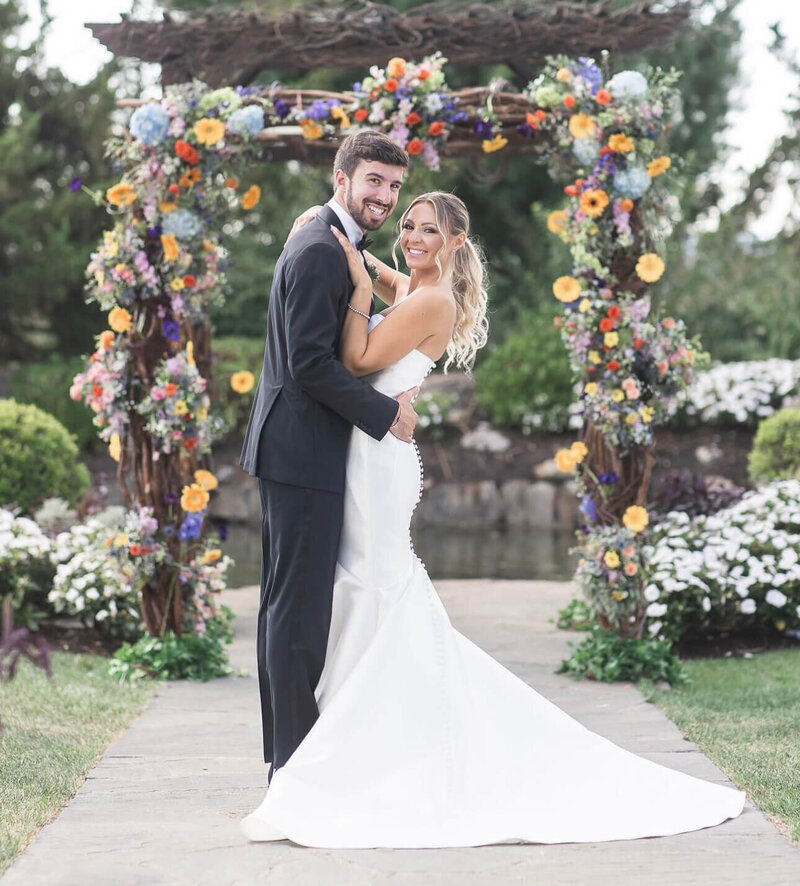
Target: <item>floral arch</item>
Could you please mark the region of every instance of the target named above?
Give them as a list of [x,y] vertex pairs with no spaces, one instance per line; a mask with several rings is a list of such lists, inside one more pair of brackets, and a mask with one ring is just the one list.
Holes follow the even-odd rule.
[[[70,395],[87,403],[115,461],[128,510],[124,525],[109,535],[108,546],[140,594],[144,623],[151,634],[199,629],[214,611],[214,592],[224,587],[227,561],[208,533],[207,505],[216,480],[210,468],[211,447],[223,428],[210,388],[211,346],[207,311],[225,297],[218,231],[229,214],[252,209],[260,199],[258,186],[239,187],[249,163],[292,158],[329,162],[341,137],[360,125],[381,128],[403,145],[414,160],[435,169],[450,156],[502,152],[528,153],[564,185],[564,206],[550,213],[547,227],[569,246],[574,265],[552,284],[560,310],[555,323],[568,350],[585,422],[579,440],[556,456],[560,469],[575,472],[581,498],[583,555],[576,575],[605,627],[629,635],[641,634],[645,613],[646,568],[640,542],[648,520],[645,503],[653,456],[653,430],[673,413],[691,374],[694,355],[681,322],[652,315],[648,289],[665,271],[656,246],[662,236],[671,162],[664,145],[676,97],[674,72],[609,71],[610,59],[549,57],[539,75],[519,94],[493,86],[453,92],[446,83],[444,58],[436,53],[417,62],[393,57],[384,68],[375,67],[348,93],[243,87],[211,89],[199,81],[168,86],[161,101],[134,103],[125,134],[108,142],[108,154],[122,176],[104,195],[112,221],[87,269],[88,297],[107,313],[108,328],[100,332],[85,371],[76,376]],[[230,378],[235,391],[247,392],[255,380],[245,371]]]

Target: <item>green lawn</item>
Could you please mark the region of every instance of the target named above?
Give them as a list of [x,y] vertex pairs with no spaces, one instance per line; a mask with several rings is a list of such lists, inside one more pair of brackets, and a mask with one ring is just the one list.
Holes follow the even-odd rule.
[[15,856],[23,850],[41,826],[49,822],[79,789],[92,765],[142,710],[156,688],[145,680],[139,685],[120,685],[104,673],[107,660],[96,655],[57,653],[52,654],[53,676],[52,681],[28,663],[21,664],[16,680],[0,685],[0,716],[3,728],[0,734],[0,876],[9,867]]
[[759,653],[749,659],[737,658],[686,660],[685,666],[693,683],[681,690],[665,691],[654,690],[649,696],[678,726],[686,738],[694,742],[738,786],[746,790],[749,799],[770,816],[785,835],[800,844],[800,649],[788,649]]

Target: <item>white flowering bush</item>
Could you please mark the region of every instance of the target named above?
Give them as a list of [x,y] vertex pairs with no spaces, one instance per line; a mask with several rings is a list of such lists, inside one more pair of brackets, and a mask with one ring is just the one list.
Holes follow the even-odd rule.
[[0,600],[10,594],[15,623],[35,631],[38,621],[46,614],[47,594],[53,575],[53,568],[50,562],[51,542],[34,520],[17,515],[8,509],[0,508]]
[[78,616],[85,625],[98,628],[112,636],[127,638],[136,637],[141,631],[141,620],[137,589],[130,576],[110,552],[108,544],[109,529],[97,519],[90,519],[58,534],[53,545],[51,559],[56,568],[49,601],[57,612]]
[[800,628],[800,480],[786,480],[773,483],[747,494],[737,503],[714,514],[692,518],[682,512],[671,512],[664,521],[653,528],[650,543],[642,553],[650,574],[644,593],[647,603],[647,629],[651,635],[670,640],[696,639],[723,632],[738,632],[768,635]]
[[415,409],[418,415],[417,432],[426,431],[435,437],[441,436],[443,426],[447,421],[451,411],[458,401],[456,395],[448,393],[427,391],[422,393],[415,402]]
[[693,420],[703,422],[748,424],[755,425],[760,419],[770,415],[783,405],[787,398],[800,392],[800,360],[774,359],[725,363],[697,373],[686,393],[682,395],[683,403],[681,415]]

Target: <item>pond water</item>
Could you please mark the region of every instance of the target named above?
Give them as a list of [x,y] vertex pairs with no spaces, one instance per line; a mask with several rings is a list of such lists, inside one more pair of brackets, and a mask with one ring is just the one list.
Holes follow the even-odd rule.
[[[537,579],[567,580],[572,578],[577,558],[568,551],[575,542],[573,530],[468,530],[425,526],[416,528],[412,534],[415,550],[425,564],[432,579],[470,578]],[[247,524],[230,524],[224,550],[237,561],[227,577],[230,588],[258,584],[260,580],[260,527]]]

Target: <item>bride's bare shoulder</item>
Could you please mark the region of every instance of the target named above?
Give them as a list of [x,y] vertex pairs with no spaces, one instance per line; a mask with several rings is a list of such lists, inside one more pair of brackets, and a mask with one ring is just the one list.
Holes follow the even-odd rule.
[[[399,308],[402,304],[407,303],[409,307],[414,307],[428,310],[433,309],[444,314],[451,312],[455,315],[456,305],[452,290],[448,287],[442,287],[434,284],[422,285],[410,292],[401,300],[397,304],[394,309]],[[412,298],[414,301],[412,306]]]

